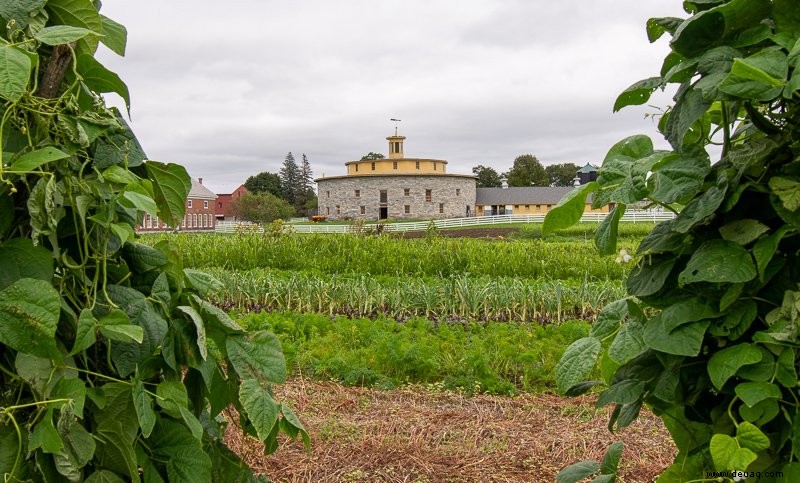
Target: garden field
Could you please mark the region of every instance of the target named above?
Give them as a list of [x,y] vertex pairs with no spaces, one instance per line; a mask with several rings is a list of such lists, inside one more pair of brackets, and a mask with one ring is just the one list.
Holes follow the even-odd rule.
[[[615,436],[605,431],[606,411],[594,411],[590,397],[574,400],[554,396],[556,363],[569,343],[587,335],[594,316],[606,304],[623,296],[622,278],[630,267],[598,254],[591,240],[595,226],[583,225],[543,238],[538,224],[519,227],[505,228],[502,236],[469,238],[470,232],[428,232],[412,238],[399,236],[267,234],[164,234],[144,237],[145,243],[155,244],[167,239],[181,252],[188,268],[204,271],[220,281],[209,294],[212,301],[230,312],[247,330],[272,330],[280,339],[293,379],[282,390],[310,429],[314,448],[309,456],[291,441],[273,457],[266,458],[237,432],[228,435],[233,445],[269,477],[288,480],[377,481],[455,481],[491,474],[495,481],[551,480],[560,467],[575,461],[599,456]],[[659,473],[671,458],[670,442],[657,419],[649,416],[628,430],[631,462],[623,470],[634,481]],[[621,225],[620,247],[631,251],[652,225]]]

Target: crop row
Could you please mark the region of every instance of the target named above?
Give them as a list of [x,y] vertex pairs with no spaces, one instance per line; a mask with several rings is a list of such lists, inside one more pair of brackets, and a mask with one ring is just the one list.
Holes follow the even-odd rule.
[[453,389],[469,393],[484,392],[499,394],[512,394],[518,391],[536,392],[555,388],[555,365],[570,342],[588,335],[589,325],[581,321],[569,321],[555,325],[500,323],[479,324],[475,323],[439,324],[420,318],[413,318],[402,324],[387,318],[368,319],[364,318],[332,317],[319,314],[277,313],[244,314],[238,321],[249,330],[265,329],[275,333],[281,342],[288,366],[297,372],[320,379],[333,379],[348,385],[373,386],[389,388],[408,383],[429,384],[433,388]]
[[227,308],[242,311],[290,311],[366,317],[387,316],[401,321],[413,316],[437,320],[524,321],[555,322],[574,318],[589,319],[607,303],[625,295],[620,281],[610,281],[525,279],[506,277],[473,277],[462,275],[446,277],[373,276],[366,274],[322,274],[314,272],[296,272],[264,269],[236,270],[213,268],[206,271],[222,282],[220,290],[210,295],[213,301]]
[[493,241],[459,238],[404,239],[384,236],[328,235],[285,235],[273,237],[256,234],[230,235],[208,234],[165,234],[143,237],[145,243],[154,243],[168,237],[182,253],[187,264],[195,268],[219,267],[239,271],[260,268],[300,271],[312,271],[329,274],[357,273],[375,275],[401,275],[446,277],[463,274],[500,277],[515,277],[552,280],[572,279],[609,280],[620,280],[628,268],[614,262],[614,257],[600,257],[591,241],[569,241],[549,242],[544,239],[505,241]]

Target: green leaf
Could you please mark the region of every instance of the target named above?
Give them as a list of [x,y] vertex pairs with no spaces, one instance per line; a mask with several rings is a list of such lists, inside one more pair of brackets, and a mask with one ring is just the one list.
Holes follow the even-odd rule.
[[11,170],[17,172],[30,172],[44,164],[69,157],[70,155],[52,146],[48,146],[25,154],[18,158],[11,165]]
[[178,408],[180,412],[182,418],[185,423],[194,437],[199,440],[202,440],[204,430],[200,422],[188,408],[184,406],[179,406]]
[[777,400],[770,398],[761,401],[752,407],[743,404],[739,406],[739,413],[742,419],[752,423],[758,426],[762,426],[771,421],[780,413],[780,407]]
[[122,202],[129,207],[131,207],[143,212],[147,213],[154,217],[157,216],[157,206],[154,200],[144,187],[137,183],[132,183],[127,185],[122,193],[123,198],[127,203]]
[[265,389],[256,380],[250,379],[242,381],[239,391],[239,399],[248,416],[256,430],[258,437],[261,441],[266,441],[278,420],[279,405]]
[[19,49],[4,42],[0,42],[0,97],[12,102],[18,102],[26,90],[31,72],[32,67],[31,58]]
[[795,353],[793,348],[785,348],[778,358],[776,378],[779,383],[784,386],[791,389],[795,388],[798,384],[797,372],[795,366]]
[[767,226],[754,219],[740,219],[731,222],[721,227],[719,231],[723,239],[734,242],[741,245],[747,245],[769,230]]
[[72,350],[69,355],[74,355],[94,345],[96,341],[96,334],[97,322],[90,309],[83,309],[79,316],[75,340]]
[[649,18],[646,25],[647,27],[648,40],[652,43],[658,40],[665,32],[674,33],[677,28],[683,21],[683,19],[672,17],[665,17],[661,18]]
[[600,467],[601,474],[608,475],[614,475],[617,473],[618,467],[624,447],[624,443],[621,441],[616,441],[610,445],[605,454],[601,463],[601,469]]
[[99,93],[117,93],[125,102],[126,108],[130,110],[130,95],[127,85],[122,81],[118,75],[105,68],[100,62],[95,59],[93,55],[84,54],[77,57],[77,70],[86,86],[92,91]]
[[613,110],[615,113],[626,106],[646,104],[654,90],[662,85],[665,80],[661,77],[652,77],[637,82],[629,87],[619,95],[615,102]]
[[682,325],[671,332],[667,330],[665,323],[660,316],[656,316],[645,325],[644,338],[645,343],[652,349],[669,354],[685,356],[697,356],[700,352],[705,334],[710,322],[706,320]]
[[0,291],[22,279],[34,279],[46,282],[51,282],[54,272],[54,262],[52,253],[48,250],[34,245],[30,238],[14,238],[0,245]]
[[704,180],[710,170],[710,162],[708,157],[695,157],[676,155],[667,156],[652,167],[652,174],[646,182],[651,191],[650,197],[659,202],[668,204],[684,202],[694,196],[701,188]]
[[44,281],[24,278],[0,291],[0,328],[0,342],[18,351],[44,358],[61,359],[61,354],[56,344],[55,333],[61,309],[61,298],[57,292],[50,283]]
[[734,59],[730,74],[720,83],[719,89],[727,94],[746,99],[752,99],[762,101],[768,101],[780,95],[786,83],[789,65],[786,55],[779,50],[766,50],[744,59]]
[[703,195],[690,201],[673,222],[673,231],[680,233],[688,233],[692,228],[701,223],[705,222],[713,216],[724,200],[727,188],[723,189],[717,186],[713,186],[706,191]]
[[695,122],[702,118],[712,104],[705,100],[702,91],[696,88],[690,88],[677,98],[674,106],[667,119],[664,131],[664,136],[675,150],[682,150],[686,135],[690,130]]
[[632,360],[646,351],[647,347],[643,339],[644,328],[640,322],[636,320],[631,320],[623,325],[610,346],[608,352],[609,357],[620,365],[624,364]]
[[556,367],[556,379],[559,392],[564,393],[574,386],[584,381],[595,365],[601,349],[601,341],[594,337],[585,337],[574,342],[567,348]]
[[80,424],[74,421],[70,421],[63,426],[59,424],[59,433],[64,443],[64,447],[54,455],[54,459],[58,472],[67,477],[72,478],[77,475],[81,475],[81,469],[91,461],[95,453],[96,447],[95,441],[91,434]]
[[755,266],[749,252],[740,245],[725,240],[715,239],[703,243],[693,255],[687,264],[686,269],[679,274],[678,281],[681,286],[691,283],[702,282],[726,282],[731,283],[746,282],[755,278],[757,274]]
[[63,448],[64,444],[52,421],[52,410],[48,410],[45,414],[44,418],[37,423],[30,437],[28,445],[28,451],[32,452],[38,448],[42,448],[42,451],[46,453],[57,453]]
[[730,436],[722,434],[715,434],[712,438],[709,446],[716,469],[720,471],[729,471],[736,470],[743,471],[758,457],[751,450],[744,448],[740,448],[736,440]]
[[644,257],[637,267],[632,270],[626,281],[626,285],[629,293],[634,296],[641,297],[652,295],[661,290],[665,283],[675,264],[675,260],[671,259],[659,260],[654,258]]
[[145,390],[144,386],[141,380],[136,380],[132,390],[132,396],[134,405],[143,437],[148,438],[152,432],[156,422],[156,415],[153,409],[152,400]]
[[628,300],[622,299],[613,302],[605,306],[598,315],[596,319],[592,324],[590,331],[590,336],[601,340],[611,335],[619,329],[621,324],[628,314]]
[[127,31],[124,26],[101,14],[100,16],[102,27],[102,37],[100,38],[100,42],[117,54],[121,56],[125,55],[127,40]]
[[617,204],[607,216],[603,220],[598,227],[595,233],[594,241],[601,255],[612,255],[616,253],[616,249],[618,229],[618,225],[619,221],[624,214],[626,209],[626,204]]
[[114,309],[108,314],[100,318],[98,325],[101,334],[110,339],[122,342],[131,342],[142,343],[144,338],[144,332],[143,328],[137,325],[132,325],[130,319],[126,313],[118,309]]
[[34,13],[43,8],[47,0],[7,0],[0,3],[0,16],[7,22],[15,19],[18,28],[25,29],[28,25]]
[[[48,0],[46,9],[52,23],[81,27],[94,32],[102,32],[102,25],[98,11],[91,0]],[[98,41],[96,37],[87,37],[79,41],[77,51],[93,55]]]
[[741,367],[759,362],[762,358],[761,351],[753,344],[744,343],[725,348],[713,354],[709,360],[707,368],[711,381],[718,390],[721,390],[728,379],[735,375]]
[[[281,413],[283,416],[283,421],[290,425],[297,430],[303,439],[304,445],[307,451],[310,451],[311,445],[310,437],[299,419],[287,404],[281,404]],[[294,440],[294,435],[291,436]]]
[[253,379],[263,384],[279,384],[284,382],[287,376],[286,365],[279,340],[274,334],[264,331],[258,331],[243,335],[231,335],[227,337],[226,346],[229,359],[237,373],[244,379]]
[[688,299],[679,301],[665,308],[660,315],[667,331],[671,332],[676,328],[684,324],[704,319],[713,318],[719,315],[715,309],[707,304],[704,298],[695,297]]
[[788,210],[793,212],[798,210],[800,207],[800,181],[788,178],[776,176],[769,180],[769,186],[772,192],[776,194],[780,199],[783,206]]
[[556,476],[556,483],[576,483],[597,473],[600,469],[600,464],[596,461],[590,460],[586,460],[571,465],[561,470]]
[[764,275],[767,267],[774,256],[781,241],[784,236],[790,230],[789,226],[783,225],[778,231],[767,237],[760,239],[754,246],[752,252],[755,259],[759,277],[762,281],[764,279]]
[[749,422],[746,421],[739,424],[737,428],[737,434],[736,438],[740,446],[757,453],[770,447],[770,440],[761,430]]
[[583,215],[588,195],[598,189],[598,183],[593,181],[571,191],[560,200],[556,207],[547,212],[542,228],[542,234],[547,235],[557,230],[569,227],[577,223]]
[[182,424],[165,419],[161,419],[147,442],[152,451],[153,458],[165,462],[167,476],[170,483],[194,483],[200,481],[211,481],[211,460],[202,448],[201,442],[194,437],[186,427]]
[[209,274],[199,271],[191,269],[184,269],[184,271],[186,286],[195,290],[203,296],[208,296],[209,293],[218,292],[224,288],[223,284],[218,280]]
[[133,271],[138,272],[145,272],[157,269],[168,264],[168,260],[165,254],[159,250],[150,246],[139,243],[134,243],[128,242],[123,247],[123,255]]
[[624,405],[634,403],[640,398],[644,391],[645,386],[645,382],[631,379],[627,379],[616,383],[601,393],[596,403],[597,408],[613,403]]
[[123,483],[126,481],[121,478],[115,473],[107,470],[99,470],[91,474],[85,481],[85,483]]
[[[652,167],[660,161],[667,154],[663,152],[655,152],[641,158],[634,158],[621,154],[608,155],[599,171],[597,182],[601,188],[593,197],[592,206],[596,208],[613,202],[617,203],[632,204],[645,199],[648,195],[648,189],[646,183],[647,176]],[[649,137],[644,139],[649,142]]]
[[160,217],[170,226],[178,226],[184,217],[185,211],[185,201],[191,188],[191,181],[184,167],[176,164],[165,164],[154,161],[147,161],[145,164],[149,178],[153,183],[153,188],[156,202],[159,208]]
[[177,309],[186,314],[193,323],[195,327],[197,337],[196,342],[201,355],[204,360],[207,358],[207,348],[205,326],[201,316],[192,306],[178,306]]
[[178,419],[183,418],[179,407],[188,407],[188,394],[185,385],[179,381],[164,381],[158,384],[156,392],[158,405],[168,414],[173,417]]
[[112,359],[122,377],[126,377],[136,369],[137,364],[157,354],[167,333],[167,323],[159,314],[151,302],[139,291],[126,287],[115,285],[108,285],[107,290],[113,302],[128,315],[131,321],[143,329],[143,343],[116,343],[112,348]]
[[89,35],[99,36],[100,34],[85,28],[65,25],[55,25],[46,27],[37,32],[34,36],[37,40],[45,44],[53,46],[75,42]]
[[735,393],[747,406],[752,407],[758,403],[766,399],[780,399],[781,395],[780,389],[776,384],[765,382],[745,382],[738,384],[735,388]]
[[[723,4],[701,12],[683,22],[676,30],[670,45],[676,51],[689,58],[697,56],[706,50],[721,44],[726,40],[751,27],[768,16],[771,6],[769,0],[733,0]],[[695,0],[695,4],[701,2]]]
[[[77,417],[82,419],[84,409],[86,394],[86,388],[84,382],[80,379],[76,377],[62,377],[54,386],[50,394],[50,399],[69,399],[72,410]],[[54,407],[60,407],[55,404]]]

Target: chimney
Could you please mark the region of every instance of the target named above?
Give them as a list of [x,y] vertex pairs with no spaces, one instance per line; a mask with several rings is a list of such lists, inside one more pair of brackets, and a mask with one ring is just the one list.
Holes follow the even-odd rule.
[[508,187],[509,187],[507,178],[503,177],[502,179],[501,177],[501,185],[502,189],[508,189]]
[[201,177],[199,178],[198,179],[198,183],[202,185],[203,183],[203,178]]

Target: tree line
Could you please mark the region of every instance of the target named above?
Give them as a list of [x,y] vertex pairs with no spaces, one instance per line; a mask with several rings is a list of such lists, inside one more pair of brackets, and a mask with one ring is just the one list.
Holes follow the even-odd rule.
[[472,168],[472,172],[477,178],[477,187],[502,187],[502,178],[506,178],[509,186],[513,187],[544,186],[573,186],[574,179],[580,167],[573,163],[565,163],[543,166],[536,156],[529,154],[524,154],[515,158],[511,169],[500,174],[493,168],[481,165]]
[[288,152],[278,173],[267,171],[262,172],[250,177],[245,181],[244,186],[249,192],[233,201],[233,210],[239,219],[260,223],[266,223],[279,219],[287,219],[293,216],[306,216],[307,212],[317,207],[317,196],[313,188],[313,175],[310,163],[304,153],[301,157],[301,162],[297,162],[292,152]]

